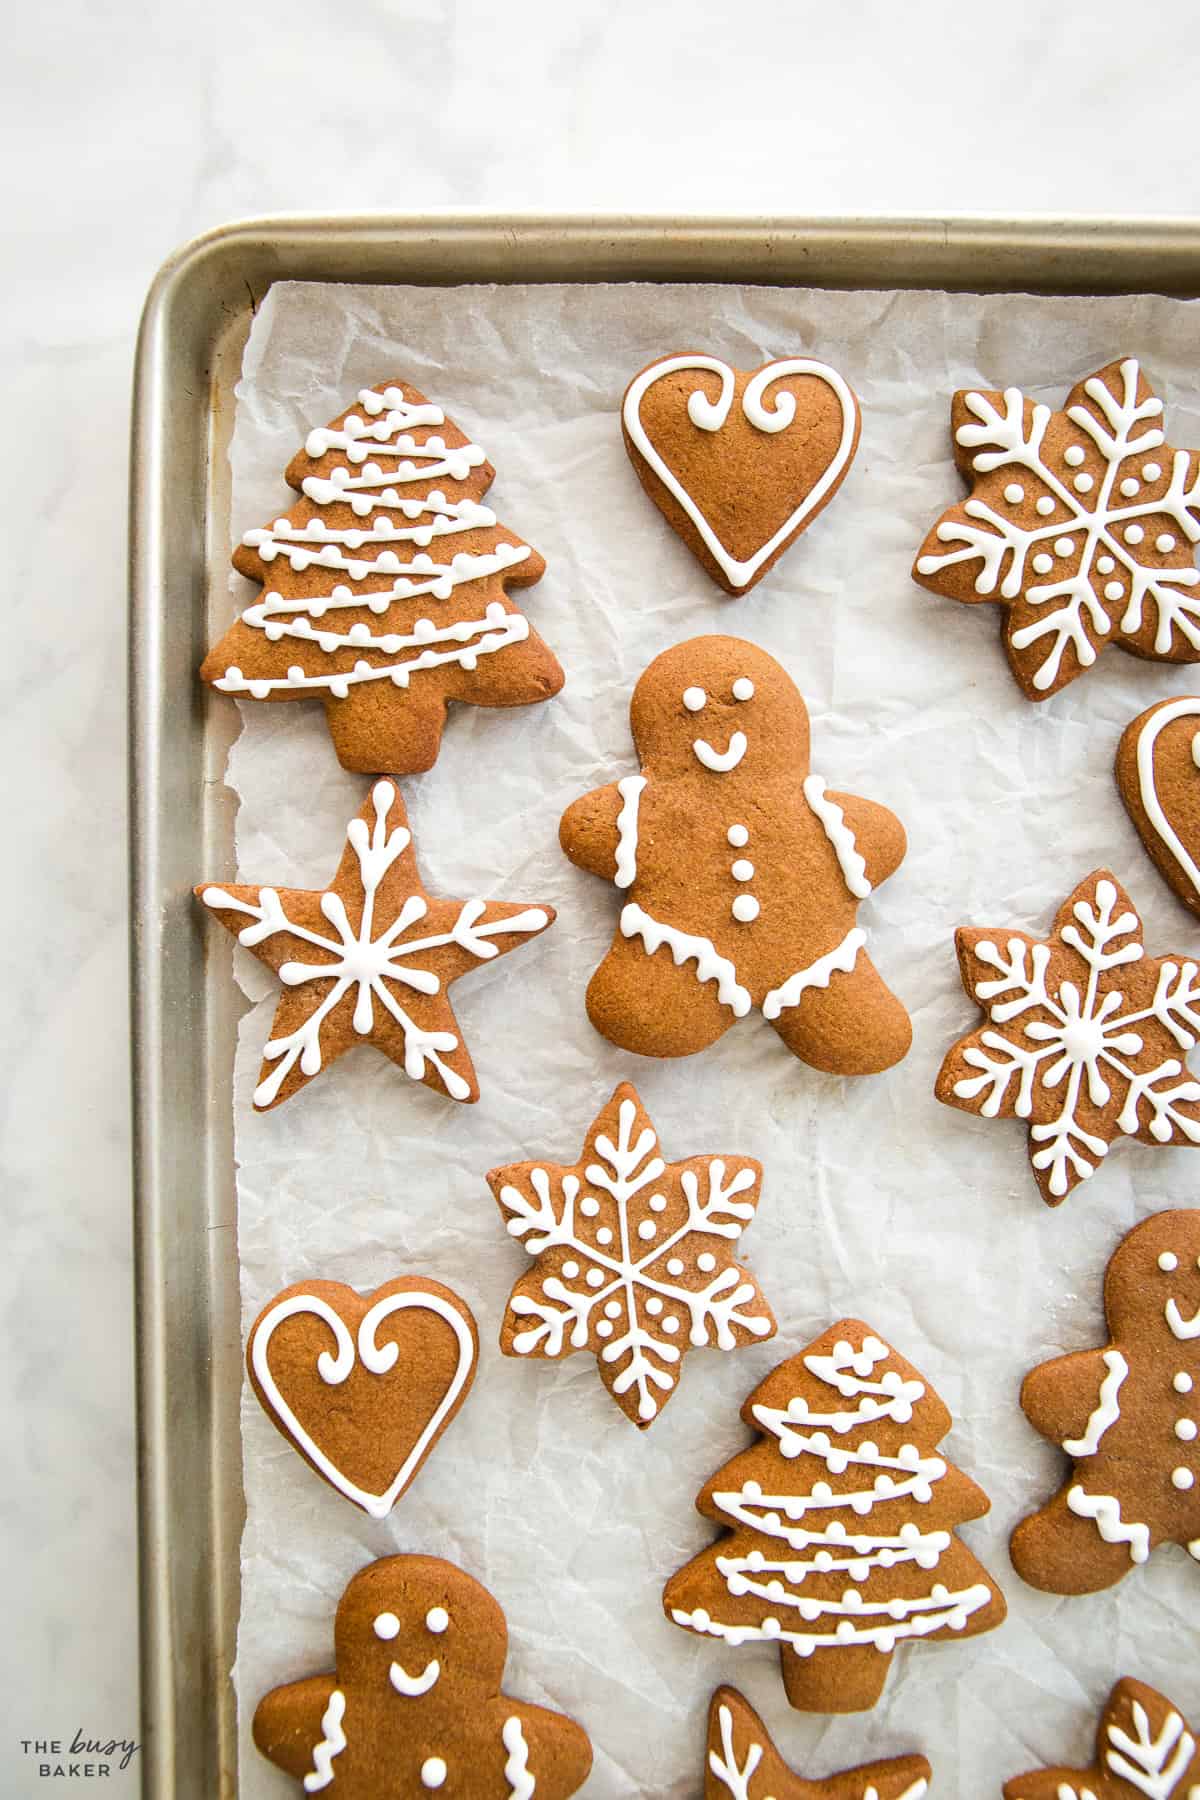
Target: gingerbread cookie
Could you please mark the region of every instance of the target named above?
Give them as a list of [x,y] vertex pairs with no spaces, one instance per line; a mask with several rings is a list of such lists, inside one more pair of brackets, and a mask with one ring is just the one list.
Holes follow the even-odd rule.
[[708,354],[672,353],[655,361],[631,380],[622,405],[624,443],[643,488],[712,578],[731,595],[748,592],[833,498],[845,477],[859,444],[860,414],[857,399],[844,379],[826,364],[804,357],[773,361],[753,371],[737,370]]
[[1073,388],[1063,412],[1033,402],[1013,388],[1000,392],[961,391],[954,396],[951,419],[957,465],[972,495],[943,513],[926,537],[913,567],[914,580],[935,593],[966,602],[996,600],[1005,606],[1004,641],[1014,676],[1029,700],[1044,700],[1078,677],[1110,641],[1142,657],[1177,663],[1200,660],[1200,574],[1194,565],[1192,546],[1200,534],[1200,452],[1172,449],[1160,427],[1163,409],[1134,358],[1111,363]]
[[1020,1401],[1033,1426],[1073,1458],[1073,1472],[1050,1503],[1016,1527],[1011,1544],[1012,1561],[1022,1578],[1037,1588],[1064,1594],[1088,1593],[1111,1586],[1162,1542],[1178,1543],[1200,1558],[1200,1210],[1172,1210],[1153,1215],[1126,1236],[1111,1259],[1103,1288],[1110,1337],[1107,1347],[1068,1354],[1036,1367],[1025,1379]]
[[630,721],[641,772],[587,794],[563,814],[559,841],[573,863],[615,883],[624,901],[613,943],[587,989],[587,1010],[596,1029],[618,1046],[648,1056],[677,1057],[703,1050],[752,1009],[760,1010],[794,1055],[820,1069],[843,1074],[877,1073],[904,1057],[911,1043],[910,1018],[865,954],[866,933],[856,924],[859,904],[896,869],[906,851],[903,827],[885,807],[827,788],[809,769],[809,723],[804,701],[785,670],[763,650],[742,640],[712,635],[680,644],[654,660],[635,686]]
[[1127,727],[1119,743],[1115,774],[1122,799],[1150,857],[1178,897],[1194,912],[1200,913],[1200,697],[1186,696],[1162,701],[1146,710]]
[[727,1686],[717,1689],[710,1704],[704,1800],[923,1800],[929,1787],[930,1765],[923,1756],[911,1755],[863,1765],[817,1781],[804,1780],[792,1772],[780,1756],[757,1713],[737,1690]]
[[459,1101],[475,1101],[479,1092],[471,1057],[462,1041],[445,989],[469,968],[512,950],[553,923],[554,909],[478,899],[432,899],[421,884],[403,802],[395,782],[381,779],[347,832],[347,846],[328,890],[299,890],[252,886],[198,885],[196,894],[238,940],[278,974],[285,987],[265,1049],[254,1105],[262,1111],[285,1101],[355,1043],[372,1042],[410,1076]]
[[934,1452],[953,1422],[944,1403],[915,1368],[859,1320],[841,1320],[770,1374],[743,1404],[742,1417],[761,1439],[713,1474],[696,1501],[701,1515],[725,1527],[725,1535],[668,1580],[663,1605],[672,1622],[735,1647],[760,1642],[778,1647],[785,1690],[792,1706],[809,1712],[852,1712],[872,1707],[882,1692],[893,1651],[908,1640],[966,1638],[995,1628],[1007,1613],[1003,1595],[952,1528],[989,1511],[989,1499],[973,1481]]
[[275,1689],[261,1701],[253,1719],[253,1738],[261,1753],[300,1782],[308,1795],[331,1787],[339,1800],[379,1800],[385,1793],[405,1796],[440,1790],[463,1800],[567,1800],[586,1781],[593,1755],[583,1728],[565,1716],[500,1693],[507,1648],[507,1624],[499,1605],[480,1584],[450,1563],[431,1557],[399,1554],[372,1563],[351,1579],[338,1607],[335,1625],[336,1674],[313,1676]]
[[1142,1682],[1125,1677],[1114,1686],[1099,1722],[1095,1762],[1086,1771],[1062,1766],[1030,1772],[1004,1783],[1004,1800],[1193,1800],[1200,1791],[1200,1764],[1195,1737],[1171,1702]]
[[1077,1184],[1089,1178],[1121,1134],[1146,1144],[1181,1145],[1200,1143],[1200,1083],[1189,1075],[1184,1059],[1200,1034],[1200,979],[1193,961],[1151,957],[1144,951],[1141,922],[1125,890],[1107,870],[1096,870],[1064,902],[1046,941],[1018,931],[963,927],[955,936],[965,992],[979,1003],[989,1022],[960,1039],[946,1055],[935,1085],[937,1099],[986,1118],[1017,1117],[1029,1123],[1029,1157],[1042,1197],[1057,1206]]
[[633,1086],[621,1083],[593,1122],[576,1165],[526,1162],[495,1169],[487,1177],[510,1231],[537,1262],[514,1286],[502,1326],[500,1347],[509,1355],[559,1358],[579,1349],[591,1349],[607,1390],[636,1425],[648,1428],[676,1390],[683,1358],[690,1348],[711,1345],[727,1351],[774,1335],[777,1323],[752,1274],[732,1257],[737,1240],[753,1218],[759,1198],[761,1166],[748,1157],[701,1155],[666,1164],[652,1124]]
[[275,1296],[258,1316],[247,1342],[247,1368],[254,1393],[278,1430],[331,1486],[374,1518],[384,1518],[409,1485],[467,1397],[474,1378],[478,1349],[477,1325],[468,1307],[452,1290],[426,1277],[396,1278],[364,1296],[342,1283],[319,1280],[297,1283]]
[[256,700],[321,699],[339,761],[351,771],[403,774],[428,769],[437,757],[448,702],[505,708],[548,699],[562,688],[563,670],[505,591],[537,582],[545,562],[480,503],[496,476],[482,449],[410,384],[383,383],[360,391],[354,404],[326,427],[316,428],[286,470],[286,481],[304,498],[270,525],[247,532],[232,561],[240,573],[262,584],[264,591],[212,648],[201,667],[202,678],[221,691]]

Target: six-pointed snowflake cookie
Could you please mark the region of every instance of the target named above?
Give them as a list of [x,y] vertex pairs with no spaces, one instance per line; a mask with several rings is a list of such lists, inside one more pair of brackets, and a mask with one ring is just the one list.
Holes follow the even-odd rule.
[[479,1092],[471,1057],[462,1041],[446,990],[465,971],[514,949],[552,924],[554,909],[493,901],[430,898],[421,883],[403,802],[395,782],[380,779],[347,832],[347,845],[330,887],[321,891],[203,884],[194,891],[233,935],[278,974],[283,986],[253,1102],[261,1110],[284,1102],[356,1043],[372,1042],[410,1076],[459,1101],[475,1101]]
[[753,1276],[733,1258],[734,1247],[757,1209],[761,1166],[747,1157],[699,1155],[677,1163],[664,1162],[656,1133],[632,1085],[621,1084],[594,1121],[576,1165],[524,1162],[491,1171],[487,1178],[511,1233],[537,1262],[515,1285],[502,1326],[501,1347],[509,1355],[557,1358],[587,1348],[596,1356],[602,1381],[629,1418],[642,1429],[652,1424],[677,1387],[683,1357],[689,1349],[711,1345],[728,1351],[773,1336],[777,1324]]
[[1040,1769],[1007,1781],[1003,1789],[1004,1800],[1194,1800],[1200,1792],[1200,1761],[1196,1739],[1183,1717],[1164,1696],[1140,1681],[1124,1678],[1115,1684],[1100,1718],[1094,1764],[1084,1771],[1064,1766]]
[[336,1670],[275,1688],[260,1701],[253,1720],[253,1740],[262,1754],[298,1781],[309,1795],[329,1789],[334,1800],[382,1800],[382,1796],[416,1796],[441,1789],[460,1800],[567,1800],[586,1780],[593,1759],[588,1736],[571,1718],[500,1693],[507,1648],[507,1625],[500,1605],[478,1582],[447,1561],[420,1555],[398,1555],[374,1562],[353,1576],[338,1606],[334,1632]]
[[1174,1542],[1200,1558],[1200,1210],[1171,1210],[1154,1215],[1125,1236],[1109,1264],[1103,1291],[1110,1338],[1106,1347],[1063,1355],[1032,1370],[1023,1384],[1020,1403],[1034,1426],[1074,1460],[1072,1474],[1049,1504],[1017,1526],[1010,1548],[1015,1569],[1032,1586],[1067,1595],[1103,1590],[1146,1561],[1156,1544]]
[[715,1692],[710,1705],[703,1800],[923,1800],[929,1788],[930,1765],[923,1756],[909,1755],[858,1766],[816,1781],[805,1780],[793,1773],[776,1749],[760,1717],[738,1691],[725,1685]]
[[1090,666],[1109,640],[1140,656],[1177,663],[1200,660],[1200,579],[1191,548],[1200,536],[1200,452],[1171,448],[1161,427],[1163,409],[1134,358],[1110,364],[1074,387],[1063,412],[1032,402],[1014,387],[1002,392],[960,391],[952,403],[952,427],[957,465],[972,490],[969,499],[945,511],[924,541],[912,571],[917,582],[934,592],[965,602],[992,600],[1007,606],[1004,639],[1013,673],[1028,698],[1039,701],[1060,690]]
[[1151,957],[1143,947],[1141,922],[1122,886],[1104,869],[1083,880],[1060,909],[1048,940],[994,928],[961,928],[956,942],[963,986],[987,1016],[987,1023],[959,1040],[944,1059],[934,1090],[941,1101],[987,1118],[1016,1117],[1029,1123],[1029,1159],[1046,1203],[1056,1205],[1095,1170],[1113,1142],[1123,1135],[1152,1146],[1200,1144],[1200,1082],[1191,1076],[1184,1060],[1200,1035],[1200,975],[1196,962],[1178,957]]

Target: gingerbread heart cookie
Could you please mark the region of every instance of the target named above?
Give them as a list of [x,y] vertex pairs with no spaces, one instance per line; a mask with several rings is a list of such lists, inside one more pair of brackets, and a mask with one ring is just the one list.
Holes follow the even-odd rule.
[[846,475],[859,443],[860,415],[857,399],[843,377],[824,363],[805,357],[785,358],[746,372],[704,353],[673,353],[657,360],[634,377],[624,396],[622,415],[624,442],[646,492],[713,579],[731,595],[748,592],[832,499]]
[[384,1517],[406,1489],[465,1400],[474,1379],[478,1350],[477,1326],[467,1305],[450,1289],[428,1278],[400,1277],[365,1295],[342,1283],[320,1280],[298,1283],[277,1294],[262,1311],[248,1336],[247,1367],[252,1388],[270,1419],[320,1476],[374,1519]]
[[1135,718],[1121,737],[1116,760],[1116,779],[1122,799],[1150,857],[1174,892],[1194,912],[1200,913],[1200,696],[1183,696],[1159,702]]

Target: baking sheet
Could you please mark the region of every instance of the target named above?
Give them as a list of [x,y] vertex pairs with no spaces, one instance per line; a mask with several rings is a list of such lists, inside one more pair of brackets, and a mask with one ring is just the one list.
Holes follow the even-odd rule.
[[[552,901],[561,917],[544,939],[455,989],[484,1093],[474,1109],[438,1100],[365,1049],[346,1057],[288,1108],[256,1118],[248,1105],[274,1003],[267,973],[239,951],[239,975],[260,1004],[243,1021],[236,1079],[244,1321],[284,1283],[315,1273],[370,1287],[396,1273],[425,1271],[453,1284],[475,1308],[488,1352],[468,1406],[389,1521],[375,1525],[310,1476],[250,1398],[243,1405],[247,1515],[237,1682],[243,1713],[242,1793],[292,1792],[249,1743],[249,1715],[268,1686],[331,1666],[331,1617],[345,1580],[369,1557],[409,1548],[458,1560],[496,1593],[510,1618],[509,1691],[575,1713],[596,1745],[588,1797],[698,1793],[708,1692],[723,1678],[744,1688],[793,1762],[809,1773],[917,1746],[933,1759],[936,1793],[979,1793],[1035,1762],[1084,1756],[1110,1679],[1135,1672],[1195,1708],[1197,1680],[1181,1668],[1191,1571],[1183,1552],[1163,1551],[1112,1594],[1067,1601],[1025,1590],[1006,1561],[1010,1526],[1057,1485],[1062,1460],[1024,1424],[1015,1392],[1033,1361],[1099,1340],[1101,1273],[1119,1235],[1151,1210],[1189,1202],[1193,1165],[1184,1154],[1121,1149],[1096,1180],[1053,1213],[1036,1198],[1019,1125],[989,1125],[936,1106],[930,1087],[943,1048],[976,1018],[959,987],[950,934],[960,920],[1043,928],[1082,873],[1108,860],[1140,903],[1151,949],[1196,950],[1191,921],[1153,875],[1119,804],[1109,769],[1122,725],[1182,678],[1115,652],[1055,702],[1033,709],[1010,681],[991,609],[960,608],[916,590],[907,571],[927,523],[962,490],[948,454],[947,397],[957,385],[1017,385],[1057,406],[1072,382],[1123,351],[1140,354],[1164,398],[1172,441],[1196,443],[1200,417],[1188,366],[1196,313],[1188,303],[687,287],[337,288],[280,284],[259,309],[247,350],[232,451],[234,529],[264,523],[287,503],[281,470],[307,432],[384,374],[411,378],[484,445],[499,474],[489,501],[551,564],[523,604],[568,668],[568,686],[551,705],[509,714],[463,709],[452,717],[438,765],[404,784],[423,873],[432,890]],[[790,667],[813,712],[813,764],[830,782],[892,805],[910,830],[909,859],[863,910],[877,963],[914,1013],[915,1043],[907,1062],[878,1080],[845,1083],[804,1069],[751,1020],[689,1064],[647,1065],[606,1045],[585,1020],[582,991],[613,930],[618,895],[565,863],[555,841],[560,808],[584,789],[635,770],[625,714],[633,681],[654,654],[681,638],[714,629],[752,638]],[[945,1450],[992,1494],[993,1513],[962,1533],[1006,1589],[1012,1614],[1001,1631],[964,1644],[902,1649],[874,1713],[830,1722],[789,1713],[770,1651],[695,1641],[661,1616],[661,1582],[713,1533],[691,1506],[705,1476],[747,1439],[736,1411],[755,1380],[837,1316],[857,1311],[924,1369],[957,1416]],[[743,1245],[781,1320],[778,1338],[730,1357],[696,1352],[662,1420],[641,1436],[603,1394],[590,1357],[527,1365],[492,1351],[507,1290],[526,1260],[502,1229],[482,1172],[525,1155],[572,1159],[597,1106],[620,1078],[636,1079],[670,1156],[711,1149],[757,1154],[766,1166],[763,1206]],[[616,407],[628,375],[667,348],[699,345],[746,367],[774,355],[817,352],[848,374],[864,403],[859,459],[832,507],[748,598],[724,599],[644,499],[621,446]],[[337,767],[318,707],[249,707],[232,758],[241,878],[310,885],[327,879],[366,784]]]

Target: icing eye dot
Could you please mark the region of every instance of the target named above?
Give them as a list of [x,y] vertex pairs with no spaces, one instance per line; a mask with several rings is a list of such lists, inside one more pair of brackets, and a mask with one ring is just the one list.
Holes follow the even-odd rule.
[[1155,547],[1159,552],[1165,554],[1175,549],[1177,540],[1170,533],[1163,533],[1156,538]]
[[1144,530],[1140,525],[1132,524],[1125,529],[1124,536],[1126,542],[1131,545],[1136,545],[1142,543],[1144,536]]
[[1114,559],[1108,556],[1100,556],[1096,562],[1096,568],[1098,573],[1104,575],[1108,575],[1112,573],[1116,566]]
[[727,842],[732,846],[738,848],[743,847],[749,842],[749,831],[743,824],[732,824],[727,831]]
[[1065,536],[1056,539],[1053,546],[1055,555],[1061,558],[1066,558],[1073,554],[1075,548],[1074,539]]
[[441,1607],[433,1607],[426,1615],[425,1623],[428,1630],[433,1633],[439,1635],[445,1632],[449,1623],[449,1616],[447,1610]]
[[734,879],[740,882],[747,882],[753,878],[755,871],[754,864],[746,859],[738,859],[731,865],[731,873]]
[[1178,1490],[1185,1491],[1190,1490],[1194,1484],[1195,1477],[1191,1470],[1182,1466],[1174,1469],[1171,1477],[1173,1486]]
[[1081,445],[1071,445],[1064,451],[1064,459],[1068,466],[1076,468],[1082,464],[1085,458],[1085,451]]
[[400,1630],[400,1622],[397,1616],[393,1613],[385,1611],[375,1618],[373,1628],[376,1636],[382,1640],[389,1641],[397,1637]]
[[742,677],[735,680],[732,686],[733,698],[738,701],[747,701],[753,697],[755,690],[754,683],[748,678]]
[[1152,482],[1157,480],[1161,477],[1162,471],[1161,466],[1156,463],[1151,462],[1144,465],[1141,472],[1144,479],[1148,482]]
[[1124,588],[1121,582],[1117,581],[1113,581],[1106,584],[1104,591],[1105,598],[1114,601],[1120,599],[1124,593]]
[[1004,490],[1004,498],[1009,504],[1016,505],[1024,499],[1024,490],[1018,483],[1009,483]]
[[1178,1257],[1174,1252],[1164,1251],[1158,1257],[1158,1267],[1165,1272],[1174,1272],[1178,1267]]
[[697,1267],[704,1272],[710,1272],[716,1268],[716,1257],[707,1252],[700,1255],[697,1259]]
[[695,713],[703,709],[707,701],[707,697],[704,688],[693,686],[686,689],[682,696],[684,706],[691,712]]
[[1094,485],[1094,478],[1086,472],[1082,472],[1074,477],[1072,485],[1078,493],[1087,493]]
[[1046,516],[1052,513],[1055,509],[1055,502],[1053,498],[1047,495],[1043,495],[1036,501],[1036,510],[1041,516]]
[[1183,1394],[1191,1392],[1193,1387],[1193,1378],[1185,1371],[1178,1371],[1173,1378],[1173,1387],[1176,1392]]
[[1126,498],[1133,498],[1140,490],[1141,483],[1135,478],[1128,477],[1120,481],[1120,491]]
[[431,1756],[424,1761],[421,1768],[420,1775],[423,1786],[428,1789],[436,1789],[442,1787],[446,1780],[448,1771],[446,1763],[441,1757]]
[[760,910],[760,904],[754,896],[742,894],[736,897],[732,903],[731,909],[732,915],[738,922],[748,923],[757,918]]
[[1048,574],[1053,569],[1053,556],[1041,551],[1032,558],[1032,566],[1035,572],[1041,574]]

